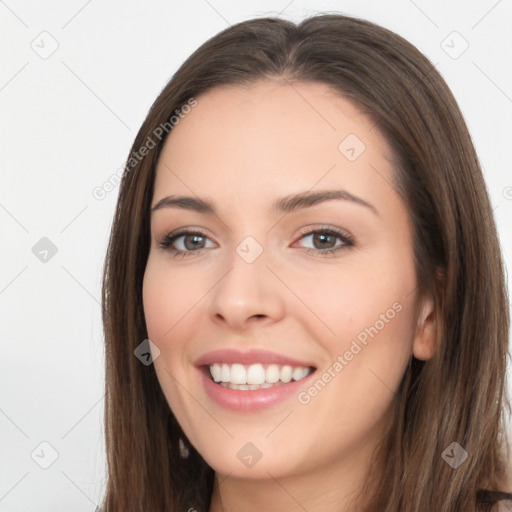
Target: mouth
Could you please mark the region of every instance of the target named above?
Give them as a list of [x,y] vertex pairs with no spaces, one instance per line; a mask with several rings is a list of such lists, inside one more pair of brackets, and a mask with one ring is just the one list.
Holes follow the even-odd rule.
[[257,363],[248,365],[248,364],[219,362],[207,365],[202,365],[200,368],[208,379],[221,387],[235,390],[248,391],[252,391],[280,386],[299,381],[311,375],[316,369],[314,366],[295,366],[289,365]]

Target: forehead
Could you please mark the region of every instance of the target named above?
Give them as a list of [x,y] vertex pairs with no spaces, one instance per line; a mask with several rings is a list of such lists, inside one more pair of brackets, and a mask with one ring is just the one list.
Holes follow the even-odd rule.
[[346,98],[341,96],[326,85],[317,82],[291,83],[264,80],[246,86],[236,85],[217,87],[197,97],[197,106],[181,119],[171,132],[164,146],[157,168],[155,193],[205,193],[235,200],[252,197],[285,194],[300,190],[310,190],[318,184],[323,188],[330,186],[342,186],[356,193],[372,193],[367,189],[388,187],[392,180],[392,154],[384,138],[375,127],[373,121]]

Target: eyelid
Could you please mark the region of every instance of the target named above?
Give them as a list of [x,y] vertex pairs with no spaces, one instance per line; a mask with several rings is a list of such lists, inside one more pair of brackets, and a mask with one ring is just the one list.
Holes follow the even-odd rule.
[[299,230],[299,234],[302,238],[305,235],[307,235],[318,232],[329,232],[340,237],[352,242],[355,240],[352,234],[346,230],[341,228],[328,225],[324,224],[319,225],[307,226]]
[[[164,249],[169,249],[169,246],[173,243],[178,239],[184,236],[195,235],[214,241],[210,235],[202,228],[198,228],[185,226],[164,234],[156,239],[156,244]],[[190,252],[200,252],[198,251],[187,251]]]
[[323,224],[324,225],[308,226],[299,230],[299,237],[297,241],[303,240],[303,239],[316,233],[326,233],[329,235],[334,236],[340,239],[342,243],[332,248],[323,249],[305,248],[307,252],[311,252],[323,255],[336,253],[340,251],[346,250],[356,245],[356,241],[354,237],[351,233],[344,229]]

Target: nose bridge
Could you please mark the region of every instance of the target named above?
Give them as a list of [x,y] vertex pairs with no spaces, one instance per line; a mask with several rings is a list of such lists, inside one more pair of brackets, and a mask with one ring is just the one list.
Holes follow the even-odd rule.
[[249,318],[263,316],[276,318],[283,312],[283,305],[279,296],[278,284],[272,274],[266,266],[269,260],[267,251],[253,236],[247,236],[234,248],[232,253],[226,257],[227,270],[223,272],[223,276],[212,291],[210,309],[213,317],[221,317],[233,327],[241,328]]

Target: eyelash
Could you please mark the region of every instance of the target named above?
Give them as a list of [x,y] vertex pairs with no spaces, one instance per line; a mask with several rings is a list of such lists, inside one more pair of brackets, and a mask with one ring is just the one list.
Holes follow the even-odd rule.
[[[319,253],[323,256],[333,255],[340,251],[346,250],[355,245],[353,237],[347,233],[343,233],[337,230],[327,227],[322,227],[318,229],[306,229],[300,232],[301,239],[309,235],[322,234],[338,237],[344,244],[327,249],[316,249],[306,248],[307,252]],[[206,248],[201,248],[197,250],[182,251],[171,247],[178,238],[189,235],[193,235],[205,238],[209,238],[206,234],[197,230],[182,230],[176,233],[170,233],[165,236],[158,242],[158,246],[173,253],[175,257],[181,256],[182,257],[197,256]]]

